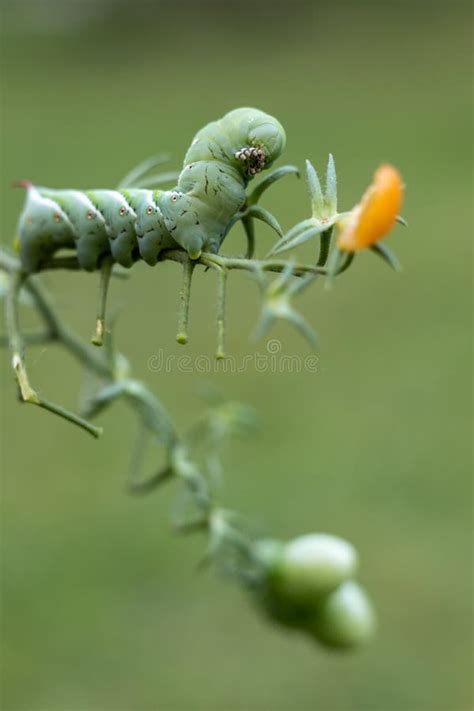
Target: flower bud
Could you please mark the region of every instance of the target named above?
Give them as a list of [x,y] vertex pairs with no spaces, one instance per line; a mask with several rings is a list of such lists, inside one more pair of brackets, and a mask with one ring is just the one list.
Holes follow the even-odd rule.
[[306,534],[295,539],[284,546],[274,572],[275,584],[278,588],[281,595],[299,604],[312,605],[321,596],[333,590],[346,580],[353,576],[357,567],[357,553],[353,546],[343,539],[327,534]]
[[368,641],[375,634],[376,622],[375,614],[372,604],[363,589],[356,582],[348,581],[319,601],[311,619],[306,626],[306,630],[325,646],[341,649],[349,649],[360,645]]

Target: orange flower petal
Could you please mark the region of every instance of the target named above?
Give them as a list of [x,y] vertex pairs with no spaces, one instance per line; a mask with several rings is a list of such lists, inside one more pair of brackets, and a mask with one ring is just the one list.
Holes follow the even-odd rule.
[[378,168],[374,175],[373,181],[364,194],[361,201],[354,209],[346,225],[340,234],[337,245],[340,250],[353,252],[369,247],[377,242],[392,229],[400,212],[403,194],[403,183],[400,173],[392,166],[387,163]]

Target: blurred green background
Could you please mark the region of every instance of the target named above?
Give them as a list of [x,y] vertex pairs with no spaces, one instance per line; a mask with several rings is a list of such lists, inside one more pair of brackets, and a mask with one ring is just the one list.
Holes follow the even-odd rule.
[[[410,228],[397,228],[389,240],[405,267],[397,276],[368,252],[330,293],[314,286],[299,303],[320,334],[318,373],[258,373],[254,366],[239,375],[149,371],[148,360],[161,349],[167,355],[185,352],[175,341],[179,268],[170,262],[153,269],[138,264],[128,282],[114,282],[110,300],[119,310],[118,345],[132,360],[135,376],[145,379],[183,428],[203,409],[197,390],[204,382],[259,409],[261,431],[250,441],[233,445],[226,454],[227,475],[221,498],[283,538],[314,530],[336,533],[353,541],[361,555],[361,577],[376,603],[380,619],[379,639],[354,655],[331,654],[262,620],[236,588],[212,573],[195,573],[203,541],[174,538],[167,524],[174,497],[170,488],[143,500],[128,497],[122,487],[136,422],[121,404],[101,419],[106,432],[99,442],[57,418],[18,404],[6,354],[2,359],[1,412],[2,519],[2,709],[37,711],[466,711],[472,707],[469,667],[472,662],[470,439],[471,293],[470,4],[461,2],[301,3],[234,3],[50,2],[3,2],[1,240],[10,243],[24,194],[9,188],[13,179],[25,178],[51,186],[112,187],[129,168],[147,155],[165,150],[172,154],[171,167],[178,166],[194,132],[208,121],[239,105],[255,105],[277,116],[288,131],[286,161],[301,165],[306,156],[322,168],[332,150],[338,169],[341,208],[348,209],[357,201],[377,165],[386,159],[398,165],[408,185],[404,212]],[[96,275],[57,273],[43,277],[65,318],[89,338],[95,312]],[[53,346],[29,352],[31,375],[43,393],[73,406],[82,375],[68,354]],[[258,314],[258,290],[245,273],[230,278],[228,351],[239,358],[256,350],[249,338]],[[214,350],[214,275],[199,273],[194,285],[188,354],[194,357]],[[286,228],[309,213],[304,184],[288,177],[264,198]],[[282,353],[306,356],[307,347],[291,329],[280,325],[270,335],[281,340]],[[273,235],[263,226],[259,233],[261,255],[272,242]],[[244,243],[238,229],[225,248],[238,253]]]

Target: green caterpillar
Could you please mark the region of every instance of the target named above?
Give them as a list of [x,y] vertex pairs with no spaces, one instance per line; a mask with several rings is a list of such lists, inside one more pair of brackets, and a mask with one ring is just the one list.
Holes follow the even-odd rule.
[[185,156],[182,170],[175,188],[171,190],[126,189],[120,190],[55,190],[24,183],[27,190],[26,203],[19,219],[18,238],[20,258],[26,272],[35,272],[60,249],[75,250],[79,267],[90,272],[99,269],[106,256],[127,269],[140,259],[152,266],[156,264],[163,249],[182,247],[192,259],[199,259],[202,250],[217,253],[240,208],[245,204],[247,184],[252,177],[272,164],[282,153],[286,141],[284,129],[274,117],[252,108],[240,108],[228,113],[222,118],[207,125],[197,133]]

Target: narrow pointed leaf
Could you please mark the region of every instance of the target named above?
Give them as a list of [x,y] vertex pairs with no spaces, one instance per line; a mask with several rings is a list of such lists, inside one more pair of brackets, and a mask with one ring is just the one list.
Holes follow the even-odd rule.
[[133,188],[146,188],[151,189],[156,186],[164,183],[175,182],[179,175],[179,171],[170,171],[166,172],[155,174],[138,179],[133,183]]
[[337,181],[336,170],[333,155],[329,154],[326,176],[326,184],[325,201],[327,213],[328,216],[334,216],[337,212]]
[[294,280],[294,281],[290,286],[288,290],[288,296],[292,297],[301,293],[312,283],[319,277],[313,274],[307,274],[300,278]]
[[125,380],[106,386],[89,401],[87,409],[87,417],[94,417],[120,397],[124,397],[138,412],[145,426],[156,434],[160,440],[167,444],[173,441],[175,436],[174,429],[168,415],[158,399],[139,381]]
[[256,327],[254,334],[254,340],[257,341],[261,339],[269,330],[275,321],[275,317],[272,311],[265,305],[263,308],[261,315]]
[[398,260],[395,256],[387,246],[381,243],[376,243],[370,247],[371,251],[372,251],[382,258],[389,266],[397,272],[401,272],[401,266]]
[[309,160],[306,160],[306,172],[308,187],[309,189],[312,207],[312,212],[314,217],[320,218],[324,216],[324,198],[319,178],[315,169]]
[[408,227],[408,224],[404,217],[400,215],[398,215],[396,219],[396,222],[406,227]]
[[291,259],[286,262],[283,270],[280,273],[269,285],[267,289],[267,295],[272,298],[276,297],[277,295],[282,293],[287,287],[293,275],[294,261],[295,260]]
[[303,337],[307,340],[310,345],[314,347],[317,342],[317,338],[315,332],[303,316],[295,310],[291,308],[291,310],[287,317],[286,317],[289,322],[293,324]]
[[248,198],[247,202],[249,206],[256,204],[264,192],[275,182],[285,176],[290,174],[294,174],[299,178],[299,171],[297,167],[292,165],[286,165],[272,171],[260,182],[256,186]]
[[294,248],[306,242],[312,238],[319,235],[323,233],[327,230],[327,225],[323,224],[320,224],[305,231],[295,236],[293,239],[279,247],[277,246],[272,250],[271,254],[276,255]]
[[302,221],[293,226],[273,247],[268,254],[267,257],[271,256],[276,252],[274,251],[278,249],[296,236],[308,228],[313,226],[316,224],[314,218],[309,218]]
[[325,266],[329,255],[331,241],[333,229],[332,226],[321,235],[319,257],[318,255],[317,266],[321,267]]
[[253,205],[247,210],[246,216],[253,217],[262,221],[272,228],[281,238],[283,233],[281,228],[277,220],[269,211],[262,207],[257,205]]
[[167,162],[170,156],[167,154],[157,154],[159,155],[152,156],[144,160],[129,171],[119,182],[118,187],[121,188],[133,187],[135,181],[141,177],[152,168]]
[[353,252],[349,252],[348,254],[347,252],[344,259],[340,261],[339,266],[337,271],[337,275],[341,274],[348,269],[354,260],[357,253]]
[[251,259],[253,257],[255,250],[255,228],[253,219],[247,216],[242,217],[242,222],[246,237],[247,241],[247,248],[245,256],[247,259]]
[[174,473],[172,467],[166,466],[147,478],[142,480],[133,481],[129,481],[127,486],[129,493],[138,494],[142,495],[147,494],[155,489],[160,485],[171,479]]
[[335,247],[330,254],[327,265],[327,277],[325,283],[325,288],[329,289],[333,286],[334,279],[342,263],[344,257],[344,253],[340,251],[337,247]]

